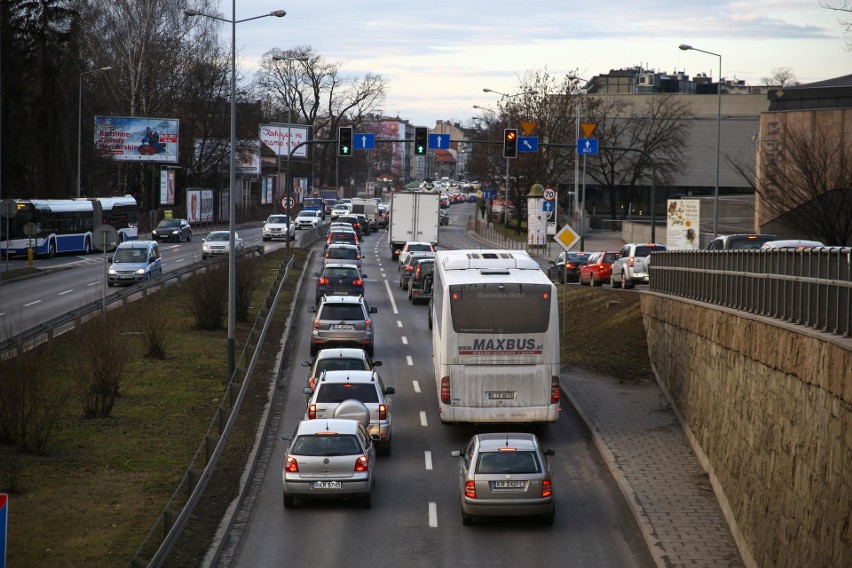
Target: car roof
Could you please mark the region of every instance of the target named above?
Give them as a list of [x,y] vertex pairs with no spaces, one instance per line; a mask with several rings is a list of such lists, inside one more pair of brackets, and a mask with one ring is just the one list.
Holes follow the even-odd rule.
[[349,262],[336,262],[334,263],[326,263],[322,270],[328,269],[343,268],[349,268],[353,269],[357,271],[358,269],[357,265]]
[[366,352],[360,348],[328,348],[322,349],[317,353],[316,359],[335,358],[358,358],[366,360],[367,358]]
[[329,383],[376,383],[376,373],[371,370],[329,370],[323,372],[318,384]]
[[329,244],[328,249],[337,248],[355,250],[356,252],[360,248],[357,244],[338,242],[333,242]]
[[536,438],[533,434],[515,432],[513,433],[492,433],[478,434],[479,446],[481,451],[497,451],[501,448],[513,448],[523,450],[533,450],[537,447]]
[[411,245],[423,245],[432,246],[430,242],[418,241],[409,241],[405,243],[406,246]]
[[151,246],[157,246],[157,241],[149,240],[135,240],[131,241],[126,241],[119,244],[118,248],[125,249],[145,249]]
[[301,421],[297,429],[296,435],[307,435],[316,434],[322,432],[335,432],[339,434],[356,434],[359,430],[359,422],[347,419],[319,419],[315,420],[305,420]]
[[362,296],[323,296],[322,304],[354,304],[365,305],[365,303]]

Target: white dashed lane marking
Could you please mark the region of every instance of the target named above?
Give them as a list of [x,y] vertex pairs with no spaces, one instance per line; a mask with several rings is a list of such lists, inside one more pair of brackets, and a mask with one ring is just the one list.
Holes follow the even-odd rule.
[[438,526],[437,515],[437,506],[435,502],[429,502],[428,506],[429,528],[435,528]]
[[426,451],[424,452],[425,464],[425,468],[428,472],[429,471],[433,470],[432,462],[432,458],[431,451]]
[[417,380],[412,381],[412,382],[415,393],[421,393],[421,391],[419,383]]
[[406,361],[408,366],[413,366],[413,362],[412,357],[407,355],[406,357]]
[[420,414],[420,418],[421,426],[426,427],[428,427],[428,423],[426,413],[425,411],[420,411],[419,416]]
[[405,345],[409,344],[408,343],[407,337],[405,336],[401,336],[402,343]]

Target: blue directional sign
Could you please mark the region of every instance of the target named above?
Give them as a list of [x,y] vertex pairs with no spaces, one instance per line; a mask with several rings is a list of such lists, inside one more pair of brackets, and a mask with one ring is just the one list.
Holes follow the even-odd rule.
[[483,200],[492,200],[496,198],[496,194],[497,194],[496,190],[492,189],[484,189],[486,190],[482,190],[482,196]]
[[587,139],[578,139],[577,150],[578,155],[598,155],[598,140],[594,138],[589,138]]
[[551,212],[554,211],[555,207],[555,201],[543,201],[542,206],[543,204],[543,211],[547,212]]
[[523,136],[518,138],[517,150],[520,154],[520,152],[536,153],[538,149],[538,137],[525,137]]
[[430,149],[450,149],[450,134],[437,134],[433,133],[429,134],[428,147]]
[[375,135],[372,133],[355,133],[353,137],[353,143],[354,149],[359,150],[369,150],[375,148]]

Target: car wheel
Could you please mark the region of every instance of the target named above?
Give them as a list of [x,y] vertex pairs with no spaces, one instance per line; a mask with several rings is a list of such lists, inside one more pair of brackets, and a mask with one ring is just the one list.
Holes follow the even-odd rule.
[[408,291],[408,298],[410,302],[411,300],[413,304],[414,301],[412,294],[411,287],[412,286],[409,286]]
[[615,278],[614,273],[612,273],[610,279],[610,284],[611,288],[615,289],[620,287],[620,283],[616,282]]
[[55,241],[51,240],[48,246],[48,258],[52,258],[55,256],[56,252],[56,246]]
[[292,496],[288,496],[285,492],[283,495],[283,500],[284,508],[294,508],[295,506],[295,498]]
[[465,513],[462,510],[461,516],[463,525],[468,526],[472,525],[473,523],[473,516]]
[[592,287],[596,287],[600,285],[601,283],[593,276],[595,275],[590,275],[590,284]]
[[582,276],[580,276],[579,279],[579,283],[581,286],[585,286],[589,285],[589,282],[586,282],[584,281]]
[[433,329],[433,324],[431,310],[431,304],[429,309],[428,316],[428,329]]
[[365,508],[371,508],[372,504],[372,492],[370,492],[363,496],[361,500],[361,506]]
[[187,238],[187,242],[191,242],[192,238],[192,233],[191,230],[188,234]]
[[551,526],[554,524],[555,516],[555,512],[551,513],[543,516],[541,520],[544,525]]
[[636,286],[635,285],[632,280],[628,278],[626,273],[622,273],[622,284],[623,288],[628,289],[632,289]]

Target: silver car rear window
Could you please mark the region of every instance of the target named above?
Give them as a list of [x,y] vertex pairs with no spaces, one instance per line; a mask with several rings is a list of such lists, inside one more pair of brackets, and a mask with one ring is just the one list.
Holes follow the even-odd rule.
[[339,456],[363,453],[356,436],[352,435],[304,435],[296,438],[290,450],[291,454],[306,456]]
[[536,452],[520,451],[512,451],[510,452],[484,452],[479,454],[479,461],[475,472],[483,474],[503,474],[540,473],[541,469]]

